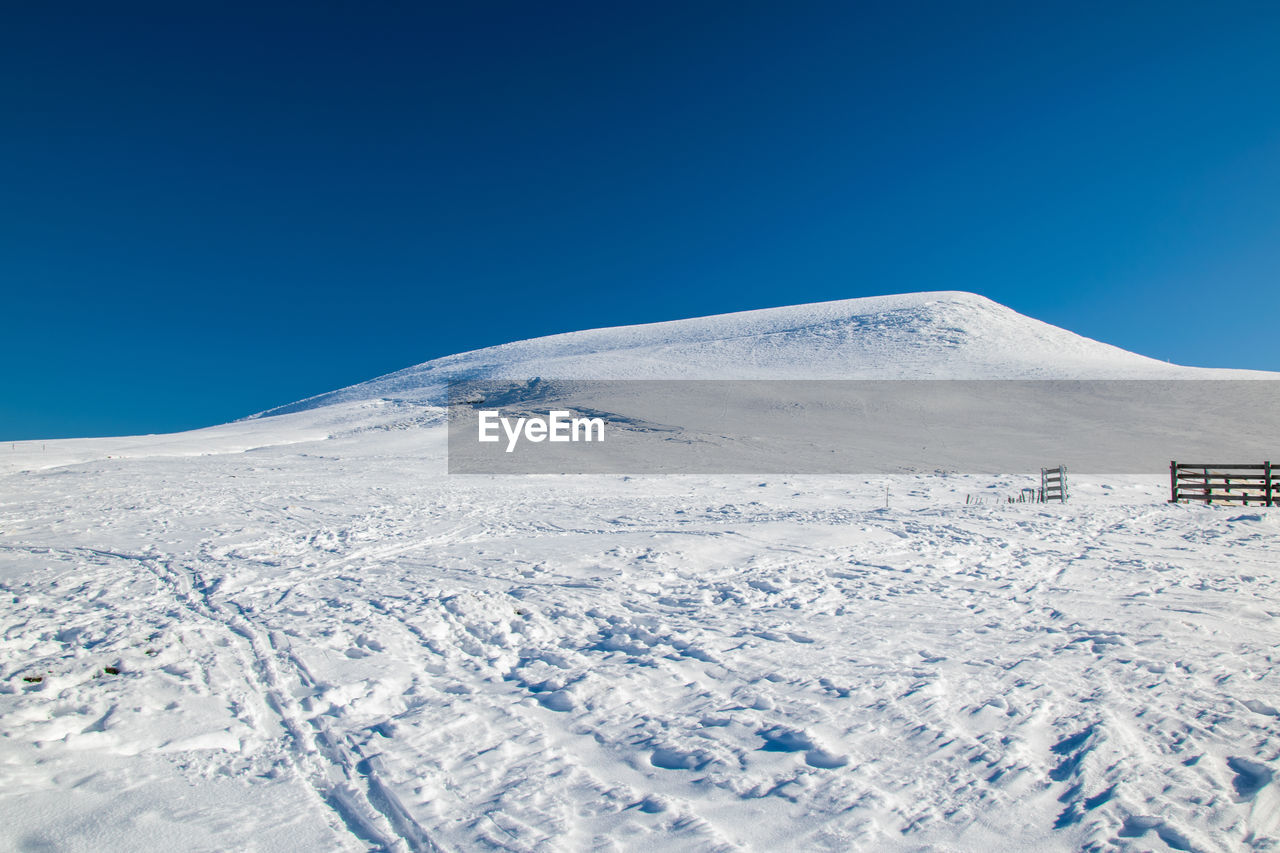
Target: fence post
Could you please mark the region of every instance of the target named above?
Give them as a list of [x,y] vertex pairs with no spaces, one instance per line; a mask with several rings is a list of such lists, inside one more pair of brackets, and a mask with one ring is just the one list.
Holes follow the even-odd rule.
[[1268,507],[1274,506],[1274,489],[1272,475],[1271,462],[1268,460],[1264,462],[1265,488],[1265,505]]
[[1176,461],[1170,461],[1170,474],[1171,498],[1169,502],[1175,503],[1179,500],[1177,478],[1177,470],[1178,466]]

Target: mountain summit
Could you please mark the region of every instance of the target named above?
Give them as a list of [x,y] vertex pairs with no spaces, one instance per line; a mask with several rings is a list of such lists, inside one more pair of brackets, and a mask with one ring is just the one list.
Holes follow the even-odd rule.
[[1105,344],[1023,315],[985,297],[968,292],[940,291],[842,300],[740,312],[682,320],[572,332],[520,341],[440,358],[362,383],[266,411],[259,416],[290,413],[339,403],[381,398],[439,401],[447,382],[501,379],[883,379],[1242,378],[1263,375],[1253,371],[1217,370],[1176,366]]

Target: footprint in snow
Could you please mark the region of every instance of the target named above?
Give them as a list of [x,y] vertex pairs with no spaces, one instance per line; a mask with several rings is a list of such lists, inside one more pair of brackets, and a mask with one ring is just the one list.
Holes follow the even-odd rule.
[[795,752],[815,749],[815,744],[805,732],[780,726],[775,726],[770,728],[758,731],[757,735],[763,738],[765,742],[761,749],[768,752]]
[[569,693],[564,690],[557,690],[552,692],[539,694],[537,696],[537,701],[542,705],[552,711],[565,712],[573,710],[574,706],[573,700]]
[[808,734],[802,731],[779,726],[757,731],[757,735],[763,738],[765,742],[760,750],[768,752],[805,752],[805,763],[812,767],[822,769],[833,769],[845,766],[850,762],[847,757],[827,750],[818,746]]
[[812,767],[820,769],[835,769],[846,766],[849,762],[849,757],[833,753],[821,748],[815,748],[806,752],[805,757],[806,764]]
[[709,762],[709,757],[698,751],[685,751],[668,747],[660,747],[655,749],[651,755],[650,761],[653,766],[661,769],[674,770],[699,770]]
[[1140,838],[1144,836],[1150,831],[1154,831],[1158,838],[1173,850],[1188,851],[1193,849],[1190,840],[1182,833],[1172,827],[1162,818],[1155,816],[1130,816],[1125,819],[1124,824],[1117,835],[1121,838]]
[[1248,759],[1237,757],[1229,757],[1225,760],[1229,768],[1237,774],[1232,781],[1238,797],[1238,801],[1243,802],[1253,799],[1255,795],[1273,779],[1273,771],[1263,763]]

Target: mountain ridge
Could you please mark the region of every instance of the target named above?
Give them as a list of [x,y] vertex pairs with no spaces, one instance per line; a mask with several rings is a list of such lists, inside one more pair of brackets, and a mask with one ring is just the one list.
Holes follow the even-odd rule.
[[1276,374],[1259,371],[1183,367],[1133,353],[1021,314],[986,297],[963,291],[931,291],[809,303],[660,322],[582,330],[522,340],[446,356],[258,413],[253,418],[303,411],[337,403],[384,398],[440,403],[449,382],[491,379],[643,379],[844,379],[1277,378]]

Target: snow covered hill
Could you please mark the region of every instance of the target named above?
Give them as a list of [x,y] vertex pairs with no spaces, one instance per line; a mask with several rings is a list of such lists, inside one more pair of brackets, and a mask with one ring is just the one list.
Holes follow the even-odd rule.
[[241,421],[176,435],[15,443],[0,449],[0,849],[90,851],[153,849],[311,851],[808,850],[1280,850],[1280,509],[1169,505],[1164,475],[1073,477],[1069,504],[1007,503],[1037,482],[1035,473],[855,476],[446,476],[443,385],[452,378],[1276,378],[1275,374],[1176,368],[1053,328],[971,294],[937,293],[839,302],[554,336],[448,357]]
[[0,472],[52,467],[101,459],[236,453],[360,435],[369,442],[386,433],[442,425],[447,384],[456,381],[570,379],[1280,379],[1280,372],[1183,367],[1132,353],[1025,316],[984,297],[956,290],[833,301],[642,325],[579,331],[516,342],[436,359],[368,381],[267,410],[235,422],[174,434],[42,442],[40,454],[0,454]]
[[571,379],[972,379],[1127,378],[1131,379],[1242,378],[1271,375],[1253,371],[1200,369],[1176,366],[1104,344],[1020,314],[985,297],[966,292],[946,291],[863,298],[751,311],[660,323],[580,331],[506,344],[437,359],[366,382],[265,411],[256,417],[301,411],[338,403],[381,398],[439,402],[446,382],[462,380],[552,378]]

